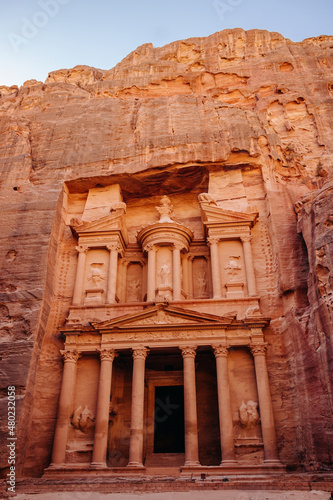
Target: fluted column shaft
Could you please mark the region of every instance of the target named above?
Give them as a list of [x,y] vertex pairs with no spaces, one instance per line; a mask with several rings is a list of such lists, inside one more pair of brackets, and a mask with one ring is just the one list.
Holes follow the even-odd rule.
[[221,286],[220,267],[219,260],[218,243],[218,239],[214,238],[209,238],[209,242],[211,259],[211,269],[213,289],[213,298],[221,298],[222,296]]
[[99,352],[101,361],[98,394],[95,428],[93,449],[92,464],[93,465],[106,467],[108,433],[109,421],[110,399],[112,376],[112,371],[113,361],[116,355],[115,351],[112,349],[109,350],[105,349]]
[[144,388],[145,366],[145,360],[149,350],[145,348],[137,348],[133,350],[133,364],[132,387],[131,421],[130,445],[128,466],[141,467],[143,466],[143,442],[144,420]]
[[182,352],[183,360],[184,395],[185,436],[185,466],[200,465],[199,460],[198,438],[197,419],[196,387],[195,372],[195,363],[196,347],[180,347]]
[[261,423],[264,447],[264,458],[265,463],[274,463],[279,462],[277,447],[275,427],[274,420],[269,383],[266,360],[266,345],[251,345],[251,351],[254,357],[255,369],[260,411]]
[[156,250],[154,246],[150,245],[147,250],[148,252],[148,265],[147,288],[147,302],[150,302],[155,300],[156,278]]
[[109,258],[108,284],[107,289],[106,303],[111,304],[116,303],[116,292],[117,278],[118,256],[119,248],[117,244],[113,245],[106,246],[110,253]]
[[181,300],[181,262],[180,251],[182,247],[179,245],[175,244],[173,248],[173,300]]
[[255,275],[254,270],[252,254],[251,242],[252,236],[245,236],[241,238],[243,244],[243,248],[245,264],[245,268],[247,281],[247,285],[249,296],[256,296],[257,294]]
[[76,274],[74,289],[73,298],[73,305],[82,305],[82,299],[83,285],[85,269],[86,257],[87,251],[88,253],[88,248],[83,246],[77,246],[76,249],[78,253],[78,260]]
[[221,465],[232,465],[236,463],[235,459],[234,444],[233,422],[232,415],[228,370],[228,364],[227,360],[228,354],[228,347],[220,345],[218,346],[213,346],[216,361],[217,377],[218,400],[219,414],[220,434],[221,454],[222,458]]
[[58,406],[58,412],[52,455],[51,465],[61,465],[65,464],[66,456],[66,449],[68,437],[69,426],[69,422],[72,410],[72,403],[75,384],[76,372],[76,366],[79,355],[77,351],[61,351],[64,358],[64,365],[60,395]]

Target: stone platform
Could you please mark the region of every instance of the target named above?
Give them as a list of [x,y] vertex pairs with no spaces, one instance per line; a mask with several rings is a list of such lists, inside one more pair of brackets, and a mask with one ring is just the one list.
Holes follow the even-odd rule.
[[333,473],[322,473],[304,474],[288,473],[271,475],[263,474],[242,474],[231,476],[221,474],[205,478],[177,476],[176,469],[175,474],[167,476],[149,475],[108,477],[97,475],[88,479],[84,476],[61,478],[40,478],[18,479],[16,486],[16,495],[5,493],[5,482],[1,483],[0,493],[2,498],[13,498],[18,500],[39,497],[44,500],[75,498],[110,498],[114,500],[131,500],[138,497],[154,500],[165,500],[169,498],[184,500],[191,498],[191,500],[202,499],[203,492],[207,500],[251,500],[303,500],[308,499],[329,500],[333,487]]

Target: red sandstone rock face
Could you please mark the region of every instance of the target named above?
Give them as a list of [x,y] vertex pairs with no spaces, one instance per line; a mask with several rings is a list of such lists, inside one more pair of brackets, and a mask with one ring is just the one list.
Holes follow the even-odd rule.
[[[332,180],[324,184],[325,176],[331,169],[333,119],[331,111],[333,91],[333,37],[310,38],[301,43],[293,43],[276,33],[235,29],[200,38],[177,42],[155,50],[150,44],[139,47],[109,72],[83,66],[51,72],[45,83],[30,80],[19,89],[0,87],[0,134],[2,230],[0,246],[2,265],[0,292],[2,379],[1,411],[6,412],[6,386],[16,384],[21,463],[27,474],[38,475],[49,462],[61,373],[61,362],[58,351],[62,346],[59,337],[46,338],[45,332],[64,324],[69,296],[56,294],[56,274],[67,272],[65,263],[56,265],[59,250],[64,243],[61,193],[65,182],[71,192],[82,193],[100,184],[107,185],[128,177],[126,192],[149,195],[159,184],[161,193],[178,189],[172,173],[183,167],[194,167],[184,181],[191,189],[194,173],[222,168],[227,172],[246,172],[241,182],[230,179],[230,200],[241,200],[243,190],[254,205],[260,204],[262,246],[256,250],[266,255],[265,268],[258,259],[256,269],[263,313],[272,318],[267,334],[269,371],[281,461],[293,467],[327,467],[332,460],[332,321]],[[307,195],[299,214],[298,233],[294,204]],[[2,467],[6,467],[6,454],[2,453]],[[1,417],[2,431],[6,432],[5,419]]]

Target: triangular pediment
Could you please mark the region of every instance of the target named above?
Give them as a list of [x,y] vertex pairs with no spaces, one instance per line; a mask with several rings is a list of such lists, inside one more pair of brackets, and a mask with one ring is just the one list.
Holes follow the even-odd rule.
[[172,324],[185,325],[208,324],[217,324],[224,323],[229,324],[231,320],[228,318],[202,313],[166,305],[155,305],[140,312],[116,318],[102,322],[93,322],[91,323],[94,328],[100,330],[106,330],[114,328],[119,328],[123,329],[136,327],[159,326]]
[[250,226],[251,227],[255,224],[258,214],[259,213],[251,213],[237,212],[228,210],[212,205],[201,203],[202,219],[204,223],[236,224],[242,223]]

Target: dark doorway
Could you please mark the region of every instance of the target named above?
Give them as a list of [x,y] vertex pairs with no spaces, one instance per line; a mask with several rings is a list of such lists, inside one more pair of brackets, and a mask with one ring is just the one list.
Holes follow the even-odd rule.
[[184,393],[183,386],[178,385],[176,386],[159,386],[155,387],[155,408],[154,441],[154,453],[184,453],[185,448],[184,441]]

